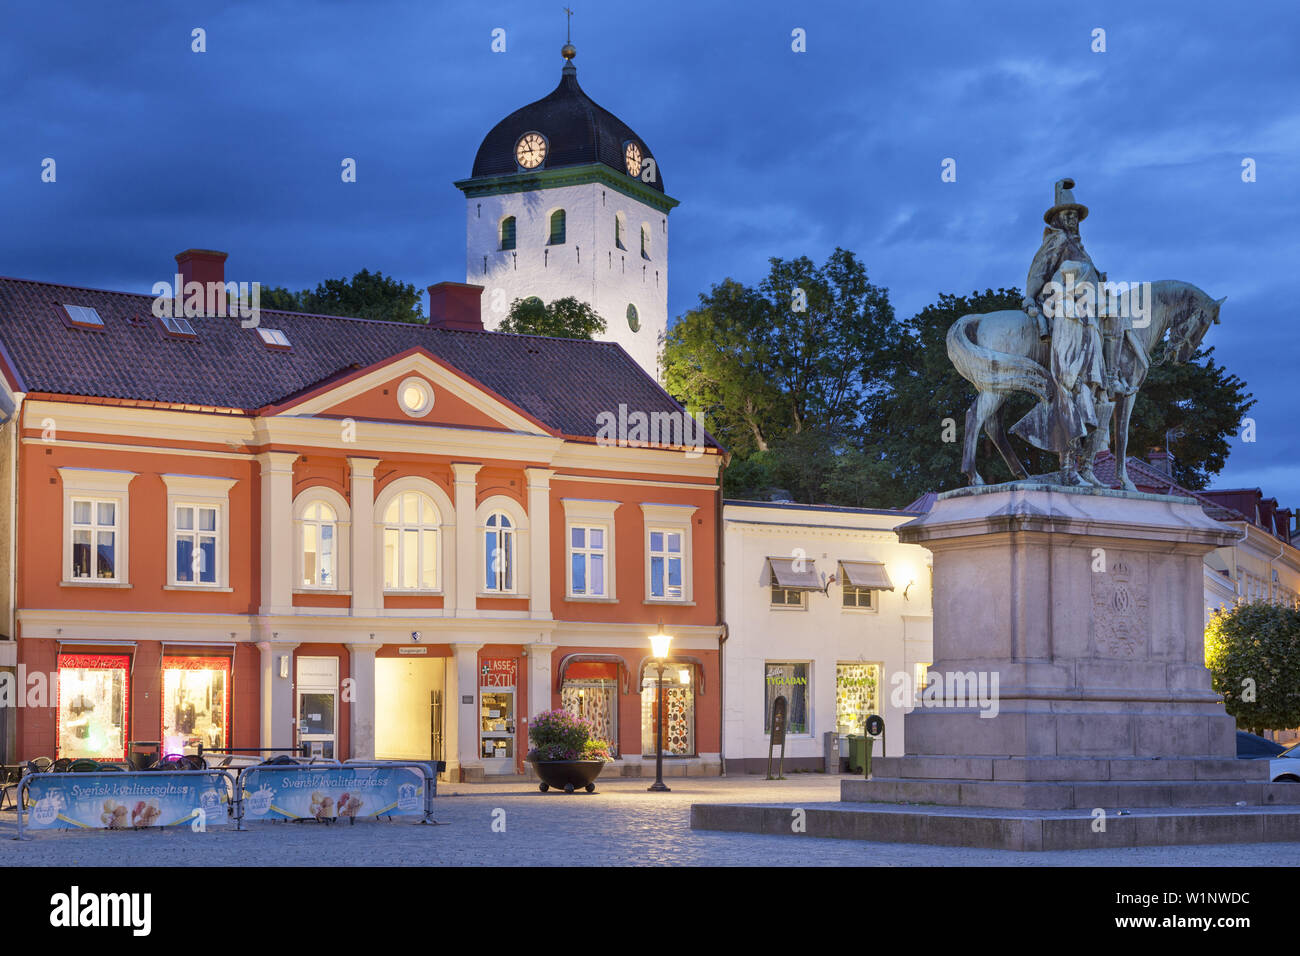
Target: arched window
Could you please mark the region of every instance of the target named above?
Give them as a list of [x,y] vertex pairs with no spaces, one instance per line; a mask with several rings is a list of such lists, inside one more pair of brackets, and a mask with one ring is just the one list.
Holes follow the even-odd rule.
[[430,497],[418,492],[405,492],[395,497],[387,507],[384,517],[384,588],[390,590],[436,590],[438,586],[438,549],[439,515],[436,507]]
[[494,512],[487,518],[485,533],[485,591],[508,593],[515,591],[515,536],[513,523],[508,515],[503,512]]
[[501,221],[500,228],[500,249],[503,251],[508,250],[512,250],[516,248],[516,218],[513,216],[507,216]]
[[561,209],[553,212],[550,218],[550,233],[549,244],[564,244],[566,241],[566,215],[565,210]]
[[634,332],[638,332],[640,327],[639,318],[639,314],[634,304],[629,303],[626,312],[626,316],[630,329]]
[[616,213],[615,220],[615,244],[618,249],[626,249],[624,241],[625,224],[623,214],[621,213]]
[[330,505],[322,501],[314,501],[306,506],[301,516],[302,568],[300,587],[309,588],[333,589],[337,587],[337,553],[338,529],[336,512]]
[[649,252],[650,248],[650,231],[647,224],[642,224],[641,229],[641,255],[643,259],[649,260],[650,256]]

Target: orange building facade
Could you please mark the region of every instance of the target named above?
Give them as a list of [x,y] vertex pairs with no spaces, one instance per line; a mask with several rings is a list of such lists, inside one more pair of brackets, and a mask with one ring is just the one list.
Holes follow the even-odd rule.
[[[558,707],[591,718],[618,752],[615,774],[653,773],[655,720],[663,720],[668,772],[717,773],[720,761],[719,448],[615,445],[598,440],[595,415],[625,405],[667,415],[680,410],[616,345],[491,334],[455,320],[478,312],[477,287],[435,286],[439,314],[425,327],[267,312],[260,319],[278,338],[228,319],[196,319],[187,338],[150,319],[148,298],[0,279],[6,417],[0,437],[7,639],[0,642],[0,665],[16,691],[6,727],[8,762],[43,756],[121,759],[134,744],[174,754],[228,748],[305,748],[321,756],[446,760],[450,780],[524,772],[529,716]],[[675,636],[662,715],[656,709],[648,636],[661,625]],[[103,329],[60,322],[68,304],[95,310]]]

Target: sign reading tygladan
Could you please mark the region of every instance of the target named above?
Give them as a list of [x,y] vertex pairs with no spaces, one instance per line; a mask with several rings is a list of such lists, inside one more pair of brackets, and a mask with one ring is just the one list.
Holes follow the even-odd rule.
[[192,776],[172,777],[160,772],[143,776],[128,776],[121,773],[49,773],[31,776],[27,791],[31,805],[26,824],[33,829],[77,829],[86,828],[119,829],[172,826],[198,821],[207,827],[227,824],[228,789],[225,779],[219,776]]
[[283,766],[251,768],[242,774],[245,819],[329,819],[423,814],[424,776],[418,769],[406,767],[355,767]]

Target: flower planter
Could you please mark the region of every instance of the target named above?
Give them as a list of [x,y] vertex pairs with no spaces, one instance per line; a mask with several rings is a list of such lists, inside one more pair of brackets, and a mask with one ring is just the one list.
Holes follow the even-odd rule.
[[532,760],[532,764],[541,780],[539,790],[546,793],[550,788],[561,789],[568,793],[572,793],[579,788],[584,788],[588,793],[595,792],[595,781],[604,766],[604,761],[597,760],[538,761]]

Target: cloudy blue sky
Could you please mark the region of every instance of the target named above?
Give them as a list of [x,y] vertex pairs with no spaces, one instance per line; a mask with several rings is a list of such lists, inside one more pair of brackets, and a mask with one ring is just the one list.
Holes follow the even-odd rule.
[[[572,0],[580,82],[592,97],[627,121],[655,151],[674,210],[669,307],[675,317],[724,276],[757,282],[770,255],[823,257],[838,244],[858,253],[904,315],[946,293],[1023,283],[1056,178],[1072,175],[1091,214],[1082,229],[1090,253],[1114,279],[1184,278],[1229,301],[1207,341],[1258,397],[1256,443],[1237,443],[1218,487],[1260,486],[1287,505],[1300,506],[1300,322],[1291,285],[1299,269],[1300,7],[1292,3],[1128,2],[890,2],[598,3]],[[559,79],[564,2],[363,2],[359,0],[69,3],[51,0],[0,12],[0,274],[137,292],[170,275],[173,254],[189,246],[228,250],[230,275],[299,289],[368,266],[420,285],[464,277],[464,199],[451,182],[468,174],[479,141],[501,116],[548,93]],[[340,183],[343,156],[358,159],[358,183]],[[57,159],[57,184],[39,181],[44,157]],[[207,53],[190,52],[193,27],[207,30]],[[491,52],[491,31],[506,29],[507,52]],[[957,182],[941,182],[941,162],[957,161]],[[790,50],[795,27],[806,30],[807,52]],[[1256,160],[1257,182],[1241,181],[1244,158]],[[1105,29],[1106,52],[1091,51],[1095,28]]]

